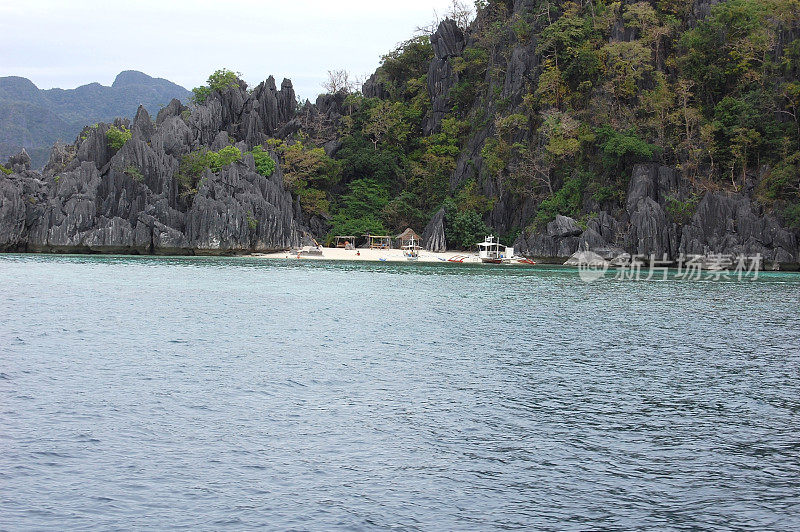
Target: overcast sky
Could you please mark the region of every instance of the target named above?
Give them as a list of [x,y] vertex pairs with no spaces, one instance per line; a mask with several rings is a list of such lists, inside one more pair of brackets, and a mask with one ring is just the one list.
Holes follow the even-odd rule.
[[223,66],[240,72],[249,84],[258,83],[273,74],[279,84],[283,77],[292,78],[298,96],[313,99],[321,90],[321,84],[329,69],[346,69],[359,76],[370,73],[378,66],[380,56],[411,36],[415,28],[433,21],[435,10],[443,14],[451,0],[340,0],[330,1],[288,0],[0,0],[0,76],[14,75],[27,77],[41,88],[70,88],[96,81],[108,86],[119,71],[131,69],[171,80],[190,89],[205,82],[209,73]]

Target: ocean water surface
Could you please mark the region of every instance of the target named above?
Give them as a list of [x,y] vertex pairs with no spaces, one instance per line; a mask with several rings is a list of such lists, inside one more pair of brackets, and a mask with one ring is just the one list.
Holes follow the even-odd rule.
[[765,273],[757,281],[601,281],[585,285],[573,269],[275,261],[252,258],[160,258],[0,255],[0,529],[345,529],[352,530],[637,529],[798,530],[800,517],[800,275]]

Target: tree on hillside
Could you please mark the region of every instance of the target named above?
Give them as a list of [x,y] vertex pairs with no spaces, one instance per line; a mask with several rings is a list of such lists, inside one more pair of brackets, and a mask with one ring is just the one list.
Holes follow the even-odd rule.
[[342,69],[343,70],[329,70],[327,79],[321,86],[330,94],[336,94],[342,92],[349,94],[356,91],[358,86],[357,80],[346,70]]
[[452,0],[451,4],[447,12],[446,17],[454,20],[459,28],[463,31],[467,30],[475,17],[475,8],[466,2],[461,0]]
[[[466,31],[475,19],[476,13],[475,7],[462,0],[451,0],[451,4],[445,13],[444,19],[452,19],[462,31]],[[443,19],[439,17],[438,12],[434,9],[434,17],[432,21],[425,25],[416,27],[415,30],[418,35],[430,35],[434,33]]]

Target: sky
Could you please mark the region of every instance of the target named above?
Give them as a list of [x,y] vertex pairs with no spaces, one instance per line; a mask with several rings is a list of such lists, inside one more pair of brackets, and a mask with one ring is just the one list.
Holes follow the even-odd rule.
[[238,72],[252,86],[274,74],[279,86],[284,76],[292,79],[297,94],[304,99],[317,97],[328,70],[345,69],[357,76],[367,76],[379,66],[380,56],[413,35],[415,28],[426,25],[447,11],[450,0],[337,0],[333,1],[283,0],[0,0],[0,76],[22,76],[30,79],[40,88],[72,88],[92,82],[110,85],[121,70],[138,70],[155,77],[166,78],[189,89],[203,84],[210,73],[224,67]]

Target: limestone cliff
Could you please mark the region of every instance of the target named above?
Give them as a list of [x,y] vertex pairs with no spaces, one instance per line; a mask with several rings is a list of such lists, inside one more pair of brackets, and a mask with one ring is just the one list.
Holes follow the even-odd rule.
[[[713,159],[691,160],[680,143],[676,148],[659,138],[646,139],[661,143],[651,156],[620,165],[615,198],[598,199],[584,188],[573,211],[556,213],[542,223],[542,199],[553,194],[569,180],[581,180],[580,171],[600,174],[598,148],[588,147],[569,158],[554,161],[547,173],[550,190],[529,191],[542,179],[541,165],[548,141],[545,122],[551,115],[562,121],[580,121],[584,132],[592,133],[608,119],[619,131],[636,126],[646,106],[637,107],[635,93],[622,105],[612,92],[613,84],[601,72],[578,87],[585,99],[572,108],[548,92],[552,86],[540,82],[544,73],[559,72],[558,53],[567,58],[590,57],[589,46],[600,46],[594,56],[610,64],[609,53],[618,42],[620,49],[632,50],[646,41],[632,14],[638,9],[661,17],[659,4],[652,2],[625,2],[602,14],[587,7],[581,19],[575,4],[549,3],[550,15],[539,1],[519,0],[491,3],[469,28],[461,28],[452,20],[443,20],[430,38],[432,54],[426,76],[429,105],[422,127],[425,136],[438,132],[445,117],[469,121],[469,133],[462,141],[448,187],[453,198],[471,182],[492,205],[483,217],[489,230],[502,235],[517,235],[513,244],[518,252],[558,262],[584,247],[610,258],[624,253],[665,256],[674,261],[682,254],[759,254],[769,263],[796,269],[800,260],[799,234],[782,215],[782,210],[760,201],[757,192],[773,170],[763,161],[735,172],[742,175],[726,183]],[[660,51],[645,49],[641,65],[652,76],[639,81],[639,92],[653,91],[658,79],[676,80],[681,74],[674,64],[666,65]],[[435,252],[447,248],[448,222],[456,213],[451,210],[433,208],[424,235],[426,248]],[[680,47],[678,28],[686,33],[710,16],[717,1],[694,0],[681,15],[681,23],[670,30],[672,51]],[[607,40],[592,44],[587,36],[582,48],[559,52],[558,46],[576,46],[579,27],[562,25],[591,23],[599,33],[601,15],[609,26]],[[779,58],[784,46],[800,34],[796,17],[771,29],[777,40],[770,53]],[[388,73],[379,69],[362,88],[366,97],[392,99],[392,91],[381,83]],[[717,132],[716,147],[697,141],[696,153],[727,149],[720,141],[719,108],[709,129]],[[469,83],[476,92],[468,109],[456,106],[454,99]],[[476,52],[486,52],[483,74],[466,79],[470,62],[476,65]],[[792,109],[778,115],[768,105],[764,115],[786,129]],[[777,70],[770,82],[778,86],[795,78],[796,72],[785,74]],[[496,158],[504,158],[502,170],[491,168],[487,158],[494,148]],[[555,24],[573,28],[573,34],[564,33],[553,39]],[[505,132],[511,120],[527,119],[527,125]],[[740,86],[729,86],[730,95],[744,101],[751,96],[739,96]],[[544,38],[561,43],[545,54]],[[697,187],[697,175],[706,176],[711,186]],[[800,190],[800,183],[794,175],[794,190]],[[525,181],[527,189],[520,191],[519,181]],[[601,123],[595,115],[602,111]]]
[[[132,138],[118,151],[109,145],[106,124],[85,130],[72,146],[55,146],[43,174],[31,172],[26,153],[7,161],[11,175],[0,174],[0,250],[166,253],[233,253],[287,248],[308,236],[422,229],[426,248],[433,251],[468,246],[491,231],[526,255],[559,261],[586,247],[608,258],[638,254],[675,260],[683,254],[758,254],[778,267],[796,268],[800,262],[800,119],[797,80],[800,75],[800,11],[779,13],[785,0],[770,3],[742,0],[749,8],[714,0],[671,3],[632,0],[605,4],[528,0],[491,0],[482,4],[473,23],[443,19],[431,36],[416,36],[389,54],[358,92],[346,88],[298,106],[290,80],[277,87],[272,77],[251,90],[241,81],[212,92],[205,102],[188,109],[175,100],[152,120],[142,108],[130,126]],[[281,153],[271,154],[279,164],[269,178],[259,174],[251,154],[217,171],[208,170],[187,189],[178,178],[187,155],[200,149],[221,150],[230,144],[245,152],[258,145],[303,147],[281,169]],[[758,65],[733,61],[731,54],[714,54],[725,47],[760,50]]]
[[[120,149],[111,148],[107,135],[109,123],[85,129],[72,146],[55,145],[43,173],[33,172],[25,152],[9,161],[10,175],[0,174],[0,251],[137,253],[148,254],[214,254],[280,250],[299,244],[306,231],[300,222],[300,210],[284,186],[280,164],[268,178],[257,172],[253,156],[246,153],[294,118],[296,104],[291,82],[285,79],[279,91],[272,77],[249,92],[244,84],[213,92],[204,103],[187,110],[177,99],[160,111],[154,122],[142,106],[132,124],[118,119],[113,127],[130,129],[131,137]],[[233,143],[246,155],[216,172],[206,169],[195,191],[180,193],[177,177],[183,156],[202,148],[216,150]]]
[[679,219],[678,213],[670,212],[669,203],[672,198],[681,198],[688,194],[687,185],[675,169],[655,164],[642,164],[635,167],[627,192],[625,209],[611,214],[603,209],[589,217],[585,228],[581,228],[573,218],[558,216],[545,229],[521,234],[514,243],[516,251],[531,256],[562,259],[571,255],[580,249],[589,249],[610,260],[622,254],[653,256],[660,260],[664,257],[675,260],[682,255],[724,254],[729,255],[761,256],[767,263],[793,267],[798,263],[800,252],[796,235],[771,214],[765,212],[745,193],[708,192],[699,199],[694,213],[689,219]]

